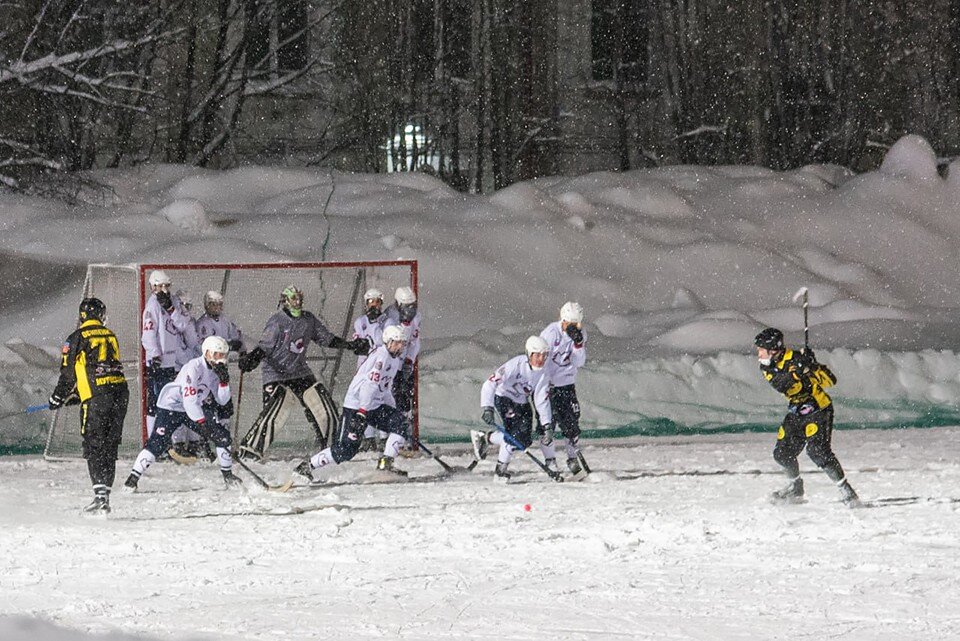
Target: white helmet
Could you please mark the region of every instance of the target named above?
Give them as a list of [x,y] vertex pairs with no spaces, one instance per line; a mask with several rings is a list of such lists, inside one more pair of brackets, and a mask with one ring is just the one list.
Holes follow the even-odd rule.
[[409,305],[417,302],[417,298],[413,291],[410,287],[401,287],[396,289],[394,296],[397,303],[401,305]]
[[153,270],[150,275],[148,281],[151,286],[167,285],[171,285],[172,281],[168,275],[162,270]]
[[526,341],[525,347],[527,356],[536,353],[549,353],[549,345],[542,337],[535,335],[531,335]]
[[205,307],[211,303],[218,303],[222,304],[224,300],[223,295],[219,292],[215,290],[211,290],[206,292],[203,299]]
[[206,338],[202,343],[201,347],[204,357],[206,357],[207,353],[222,353],[224,356],[212,360],[217,363],[225,363],[227,360],[227,354],[229,351],[229,345],[225,339],[214,335]]
[[566,302],[560,309],[560,320],[572,323],[581,323],[583,320],[583,308],[578,302]]
[[382,340],[385,345],[395,341],[402,341],[406,342],[407,338],[405,330],[401,327],[396,325],[392,325],[385,328],[382,335]]
[[369,288],[364,294],[364,302],[371,300],[371,299],[383,301],[384,297],[383,293],[379,289],[373,288]]

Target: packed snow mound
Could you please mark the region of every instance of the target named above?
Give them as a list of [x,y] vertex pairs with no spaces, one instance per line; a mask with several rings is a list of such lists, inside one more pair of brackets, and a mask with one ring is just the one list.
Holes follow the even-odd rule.
[[936,154],[928,142],[920,136],[914,135],[907,135],[896,142],[887,153],[882,163],[879,172],[894,176],[903,176],[915,180],[928,180],[939,179]]
[[514,327],[520,337],[540,331],[567,299],[581,301],[597,335],[619,345],[623,360],[649,355],[749,350],[754,332],[763,325],[776,324],[795,342],[802,331],[803,315],[789,297],[801,286],[810,287],[810,328],[818,346],[912,350],[960,346],[960,280],[960,195],[951,182],[936,178],[936,159],[924,139],[909,135],[892,147],[881,169],[856,176],[834,165],[808,166],[783,173],[760,167],[676,167],[546,178],[516,184],[489,196],[458,194],[433,177],[420,174],[349,174],[327,170],[250,167],[221,171],[164,165],[98,172],[89,176],[111,187],[109,202],[71,207],[34,198],[0,197],[0,255],[12,263],[28,260],[39,266],[29,289],[46,292],[44,308],[29,311],[14,298],[0,331],[0,341],[15,338],[50,348],[37,338],[37,328],[70,327],[78,298],[77,275],[87,263],[418,259],[426,335],[433,339],[471,338],[486,328]]
[[7,641],[149,641],[156,637],[118,632],[112,632],[101,634],[89,634],[79,631],[58,626],[43,620],[21,616],[0,617],[0,639]]
[[192,199],[177,199],[159,211],[158,215],[166,219],[178,227],[187,231],[201,233],[209,230],[212,226],[203,206],[199,201]]

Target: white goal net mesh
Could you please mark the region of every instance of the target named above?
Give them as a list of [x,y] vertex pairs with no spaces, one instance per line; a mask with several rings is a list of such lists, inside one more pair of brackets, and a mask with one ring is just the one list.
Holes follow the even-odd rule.
[[[171,293],[188,292],[193,302],[193,319],[203,315],[203,296],[209,290],[221,292],[224,298],[223,315],[229,317],[241,330],[246,351],[255,348],[267,320],[277,311],[281,290],[293,284],[304,292],[304,309],[314,313],[334,334],[351,340],[354,320],[363,313],[363,292],[374,286],[385,293],[385,306],[391,304],[393,291],[399,286],[416,286],[416,261],[384,261],[380,262],[186,265],[89,265],[82,297],[97,296],[107,305],[107,326],[117,334],[130,388],[130,403],[124,427],[121,456],[133,456],[141,449],[145,434],[145,393],[140,332],[143,304],[151,294],[147,280],[152,269],[162,269],[172,280]],[[328,349],[314,344],[308,348],[308,363],[317,379],[330,389],[338,409],[356,368],[357,358],[352,352]],[[231,431],[242,438],[262,410],[262,386],[259,368],[243,375],[242,386],[235,352],[231,352],[229,362],[236,414],[230,419]],[[279,430],[267,454],[273,458],[301,456],[315,450],[314,432],[301,408],[294,406],[284,427]],[[81,457],[81,444],[76,407],[67,407],[55,414],[44,455],[49,459]],[[412,418],[415,431],[418,424],[418,407],[415,401]]]

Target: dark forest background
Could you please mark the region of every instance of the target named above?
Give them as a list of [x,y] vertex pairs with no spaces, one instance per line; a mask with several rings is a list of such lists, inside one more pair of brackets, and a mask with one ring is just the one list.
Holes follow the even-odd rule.
[[946,163],[960,148],[960,0],[900,1],[828,0],[385,0],[0,0],[0,187],[27,190],[80,170],[162,161],[224,168],[251,162],[330,167],[359,171],[427,171],[461,190],[487,191],[536,176],[683,164],[755,164],[781,169],[812,163],[836,163],[860,171],[877,166],[886,148],[906,132],[925,136]]

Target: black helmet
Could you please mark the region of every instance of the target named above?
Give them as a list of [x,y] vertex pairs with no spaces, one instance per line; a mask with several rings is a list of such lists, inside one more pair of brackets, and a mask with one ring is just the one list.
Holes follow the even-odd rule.
[[103,322],[106,312],[106,306],[100,299],[93,297],[83,299],[79,307],[79,314],[81,322],[93,319]]
[[779,330],[775,328],[766,328],[759,333],[755,338],[754,342],[755,346],[773,351],[779,351],[784,349],[783,337],[783,333]]

